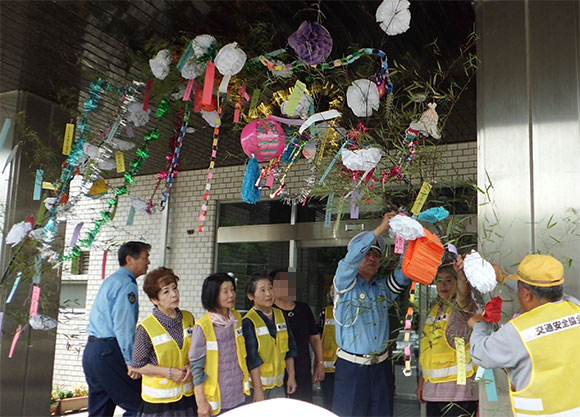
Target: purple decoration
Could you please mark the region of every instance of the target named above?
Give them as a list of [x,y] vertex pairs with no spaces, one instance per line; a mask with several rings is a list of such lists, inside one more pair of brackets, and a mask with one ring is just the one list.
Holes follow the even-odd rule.
[[331,36],[327,29],[319,23],[304,21],[300,26],[297,31],[292,34],[288,39],[288,43],[294,50],[300,59],[311,65],[317,65],[325,61],[332,51],[333,41]]

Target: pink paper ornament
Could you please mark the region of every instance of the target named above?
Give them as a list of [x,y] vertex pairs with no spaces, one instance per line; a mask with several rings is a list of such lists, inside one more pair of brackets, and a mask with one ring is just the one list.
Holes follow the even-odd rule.
[[269,161],[275,158],[283,152],[285,148],[285,132],[281,125],[273,120],[262,120],[258,119],[249,123],[243,130],[240,139],[242,147],[248,157],[255,156],[259,162]]

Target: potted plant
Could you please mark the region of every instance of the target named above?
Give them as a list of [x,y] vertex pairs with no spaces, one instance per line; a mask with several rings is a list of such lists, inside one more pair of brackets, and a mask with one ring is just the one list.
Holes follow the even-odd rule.
[[83,410],[88,408],[88,391],[87,387],[83,385],[72,387],[72,390],[66,389],[61,386],[58,386],[52,391],[51,400],[52,398],[50,411],[52,415],[61,415],[67,412]]

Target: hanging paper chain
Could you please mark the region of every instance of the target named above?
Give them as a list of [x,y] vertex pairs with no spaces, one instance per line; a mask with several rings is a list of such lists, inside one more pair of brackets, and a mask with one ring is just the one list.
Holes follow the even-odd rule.
[[184,137],[186,133],[190,116],[189,102],[186,102],[180,131],[176,142],[177,142],[169,165],[165,190],[162,194],[162,199],[160,206],[161,211],[163,211],[166,204],[174,182],[178,174],[177,167],[179,166],[180,154],[183,143]]
[[73,247],[68,255],[61,255],[61,262],[69,261],[81,255],[82,251],[80,246],[89,247],[93,244],[102,227],[113,219],[118,203],[119,197],[128,193],[131,186],[135,181],[135,177],[140,171],[145,161],[150,156],[149,151],[149,141],[159,139],[159,129],[160,123],[163,118],[169,111],[169,100],[163,99],[158,108],[156,114],[158,118],[154,128],[144,138],[144,143],[136,152],[136,158],[129,164],[131,169],[124,174],[124,185],[117,187],[114,191],[114,197],[108,200],[108,207],[100,212],[101,217],[95,221],[93,229],[87,232],[84,239],[79,240],[78,244]]
[[282,71],[292,71],[292,70],[303,66],[315,68],[319,68],[322,70],[326,70],[348,65],[354,62],[363,56],[370,55],[375,55],[379,57],[382,63],[381,70],[387,84],[387,90],[388,94],[391,94],[393,90],[393,84],[390,78],[387,57],[386,53],[378,49],[372,48],[362,48],[345,57],[316,65],[310,65],[303,61],[296,61],[292,63],[284,65],[275,64],[264,56],[259,57],[260,62],[271,70]]
[[173,138],[171,139],[169,147],[170,149],[170,154],[165,157],[169,162],[168,168],[158,172],[157,177],[156,184],[147,204],[146,212],[151,215],[155,206],[154,200],[157,192],[162,182],[167,179],[172,160],[174,155],[183,122],[184,115],[184,111],[180,110],[177,115],[176,124],[176,131]]
[[410,294],[409,300],[410,306],[407,311],[405,319],[404,332],[404,356],[405,366],[402,373],[406,376],[410,376],[412,372],[411,369],[411,346],[410,339],[412,320],[414,308],[413,306],[415,301],[415,293],[417,284],[416,280],[411,283]]
[[203,232],[204,224],[207,215],[209,198],[211,189],[211,181],[213,178],[213,172],[217,155],[218,147],[219,136],[221,124],[221,117],[223,110],[221,103],[220,97],[218,97],[218,105],[217,110],[218,114],[213,134],[212,151],[210,159],[210,163],[208,169],[207,181],[204,194],[203,200],[204,200],[201,206],[199,218],[200,225],[199,226],[199,232]]

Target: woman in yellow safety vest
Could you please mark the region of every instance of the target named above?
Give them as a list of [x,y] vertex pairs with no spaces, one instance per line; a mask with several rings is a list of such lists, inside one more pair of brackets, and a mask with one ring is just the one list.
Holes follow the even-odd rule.
[[[418,399],[421,403],[426,402],[427,416],[431,417],[446,416],[471,416],[478,412],[478,387],[474,380],[476,369],[469,355],[469,338],[471,331],[467,323],[469,319],[477,310],[471,295],[471,288],[463,272],[463,256],[458,256],[454,261],[443,265],[439,268],[435,281],[438,296],[436,305],[432,309],[427,317],[422,335],[420,359],[422,371],[419,375],[417,394]],[[456,360],[464,356],[464,362]]]
[[197,409],[194,397],[192,375],[188,357],[194,320],[192,313],[178,308],[179,302],[178,278],[171,269],[161,267],[150,272],[145,277],[143,289],[155,306],[153,313],[137,326],[133,354],[133,366],[137,372],[143,375],[142,384],[142,397],[143,401],[139,415],[144,417],[153,416],[168,417],[172,416],[195,415]]
[[290,328],[281,310],[272,306],[275,299],[271,277],[256,274],[249,278],[246,291],[248,299],[254,302],[254,307],[244,316],[242,325],[246,346],[248,368],[250,372],[253,388],[253,402],[274,398],[282,398],[286,396],[283,386],[285,369],[288,375],[287,385],[287,393],[292,394],[296,391],[297,385],[295,377],[294,360],[297,355],[297,348]]
[[207,276],[202,287],[202,303],[207,312],[196,324],[193,331],[193,340],[189,356],[194,377],[195,393],[199,417],[207,417],[220,414],[244,404],[246,397],[250,395],[249,374],[246,363],[246,351],[245,342],[242,332],[242,319],[240,313],[234,309],[236,301],[236,287],[234,277],[224,273],[218,273]]

